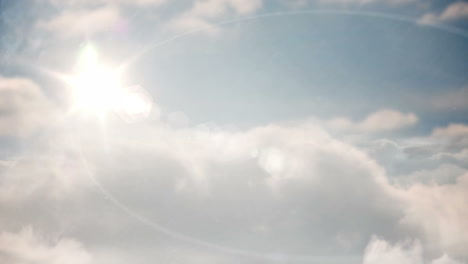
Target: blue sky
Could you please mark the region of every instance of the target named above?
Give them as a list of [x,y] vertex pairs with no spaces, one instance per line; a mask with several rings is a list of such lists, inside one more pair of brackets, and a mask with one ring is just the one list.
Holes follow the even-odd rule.
[[[258,8],[255,13],[292,12],[282,16],[262,17],[220,25],[223,35],[208,36],[202,32],[184,35],[149,50],[136,61],[128,71],[139,73],[134,83],[145,84],[149,92],[158,97],[159,104],[171,110],[187,112],[196,123],[217,122],[244,126],[306,117],[311,115],[328,118],[345,114],[357,119],[381,108],[394,108],[423,115],[430,126],[443,125],[450,121],[465,122],[466,108],[447,111],[437,111],[424,104],[425,96],[438,96],[463,89],[466,85],[466,36],[430,26],[418,24],[418,18],[427,13],[443,10],[438,2],[422,8],[418,2],[401,5],[378,3],[356,5],[324,4],[311,3],[303,8],[287,8],[290,4],[271,1]],[[164,19],[169,20],[182,10],[180,3],[140,9],[134,7],[120,11],[127,29],[125,33],[104,32],[86,37],[100,43],[102,49],[110,51],[109,58],[122,61],[136,53],[142,46],[155,45],[178,33],[165,28]],[[5,55],[24,57],[32,64],[43,63],[40,56],[50,60],[46,54],[51,53],[59,67],[66,67],[76,58],[76,51],[85,40],[79,37],[68,40],[42,39],[46,33],[34,30],[27,36],[6,27],[10,26],[30,28],[39,18],[54,16],[45,3],[34,3],[34,7],[26,11],[28,16],[14,10],[22,8],[20,3],[2,3],[12,22],[5,24],[6,36],[20,44],[14,45],[10,42],[4,45]],[[32,70],[20,65],[9,65],[4,70],[14,76],[16,71]],[[463,32],[463,20],[444,26]],[[234,14],[213,19],[214,24],[232,19]],[[34,41],[52,42],[29,49]],[[58,13],[66,4],[54,6]],[[308,9],[310,14],[294,14]],[[243,118],[238,117],[239,111],[246,111]],[[316,9],[334,11],[322,13]],[[291,102],[295,104],[295,108],[287,107]],[[190,9],[188,1],[183,7]],[[223,107],[222,115],[218,110]]]
[[468,1],[382,0],[183,0],[179,1],[159,0],[23,0],[0,2],[0,211],[0,263],[70,263],[77,264],[110,263],[355,263],[452,264],[467,263],[468,145]]

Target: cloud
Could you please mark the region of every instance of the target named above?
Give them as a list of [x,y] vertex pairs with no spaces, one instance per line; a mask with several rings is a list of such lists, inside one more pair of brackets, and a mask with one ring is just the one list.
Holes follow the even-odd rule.
[[217,26],[207,21],[200,17],[187,15],[188,16],[183,16],[176,19],[170,22],[169,27],[172,29],[183,32],[190,31],[199,31],[209,35],[216,35],[220,33],[220,28]]
[[[457,179],[440,185],[437,181],[428,185],[419,178],[445,171],[429,168],[404,186],[394,185],[386,171],[365,149],[342,141],[328,132],[319,121],[305,120],[292,123],[264,125],[241,131],[210,125],[177,127],[163,122],[142,122],[131,125],[112,119],[106,125],[105,132],[97,125],[85,120],[72,120],[50,136],[54,139],[44,142],[36,149],[32,149],[30,158],[25,157],[14,162],[5,162],[0,191],[0,205],[3,211],[7,208],[30,208],[39,201],[43,206],[60,209],[53,215],[40,211],[34,211],[35,218],[61,226],[73,226],[74,237],[87,244],[107,245],[109,251],[135,246],[148,246],[148,227],[173,237],[197,244],[200,240],[216,246],[207,249],[231,252],[241,248],[244,257],[261,255],[269,258],[277,253],[287,259],[299,255],[341,255],[346,261],[349,255],[361,254],[373,234],[403,242],[406,236],[415,237],[422,242],[406,242],[393,246],[376,242],[368,246],[367,260],[371,261],[382,255],[383,260],[407,261],[418,260],[417,254],[418,247],[438,256],[445,252],[453,257],[467,257],[461,248],[467,246],[465,224],[466,175],[459,167]],[[111,203],[116,203],[139,222],[128,223],[127,215],[115,210]],[[23,217],[15,210],[9,210],[9,222],[11,226]],[[390,153],[404,148],[391,141],[383,141],[382,145],[391,147]],[[130,232],[140,232],[144,234],[126,240],[118,236]],[[97,182],[97,186],[86,183],[90,176]],[[98,201],[103,189],[106,203]],[[131,250],[121,254],[136,254]],[[201,259],[213,259],[202,254]]]
[[30,80],[21,78],[9,78],[0,76],[0,136],[25,136],[29,135],[48,123],[54,118],[54,107],[47,99],[42,92],[39,86]]
[[46,1],[52,4],[56,5],[79,6],[86,6],[90,5],[92,6],[97,4],[120,5],[130,5],[141,6],[156,5],[160,5],[168,1],[166,0],[39,0],[42,1]]
[[448,92],[442,95],[432,97],[428,100],[431,107],[437,110],[450,110],[459,111],[468,109],[468,88],[464,88],[457,90]]
[[418,117],[412,113],[403,113],[395,110],[387,109],[383,109],[385,110],[380,110],[367,116],[364,120],[357,122],[352,121],[347,118],[336,118],[327,122],[331,127],[342,130],[352,130],[362,132],[378,132],[391,131],[403,128],[414,124],[418,121]]
[[454,151],[459,151],[459,155],[463,156],[464,149],[468,148],[468,125],[456,123],[452,123],[445,127],[438,127],[434,129],[430,137],[430,139],[445,147],[441,151],[441,153],[436,153],[439,154],[443,153],[447,150],[450,150],[451,154],[455,154]]
[[400,241],[394,244],[393,245],[381,238],[374,236],[367,246],[365,250],[363,264],[391,264],[395,263],[404,264],[422,264],[426,263],[437,264],[461,264],[461,263],[451,258],[446,254],[444,254],[440,257],[429,262],[425,262],[423,259],[423,250],[419,240],[410,240]]
[[47,21],[41,21],[37,23],[38,27],[54,33],[63,38],[72,37],[82,37],[91,35],[105,31],[116,29],[118,25],[122,20],[118,9],[111,6],[106,6],[95,9],[74,9],[65,11],[59,15]]
[[295,8],[300,8],[306,6],[311,3],[318,3],[324,5],[344,5],[342,6],[359,5],[381,4],[389,6],[394,6],[407,4],[411,3],[418,2],[418,0],[293,0],[281,0],[282,3],[290,7]]
[[404,181],[411,184],[418,183],[423,183],[429,185],[440,185],[444,184],[455,183],[458,177],[464,174],[466,170],[458,166],[449,163],[449,164],[442,163],[442,164],[433,169],[427,169],[414,171],[404,177],[401,177],[400,182]]
[[61,11],[58,15],[48,20],[41,20],[36,23],[37,27],[56,34],[61,38],[88,37],[98,33],[118,31],[125,27],[126,19],[121,12],[130,6],[138,8],[146,8],[152,6],[159,6],[167,2],[167,0],[77,0],[35,0],[37,1],[46,2],[51,4]]
[[468,215],[466,204],[468,200],[468,173],[465,173],[458,177],[455,184],[441,185],[434,184],[428,185],[417,183],[410,187],[406,193],[408,204],[402,223],[411,225],[420,230],[424,233],[424,240],[428,248],[438,248],[438,249],[456,256],[466,256],[465,248],[468,243],[468,226],[466,222]]
[[73,239],[65,238],[51,239],[47,239],[43,236],[38,234],[32,227],[28,226],[22,228],[18,233],[2,232],[0,234],[0,260],[2,263],[21,264],[31,263],[44,264],[60,264],[64,263],[77,264],[88,264],[92,263],[92,257],[83,247],[79,242]]
[[262,5],[262,1],[260,0],[253,0],[255,1],[249,0],[229,0],[231,7],[235,10],[237,14],[242,15],[246,14],[250,14],[258,10]]
[[[63,149],[57,150],[51,150],[41,149],[41,153],[36,153],[32,156],[23,156],[7,162],[4,161],[1,168],[2,183],[0,186],[0,204],[8,205],[12,205],[30,201],[39,197],[42,199],[60,199],[72,193],[77,193],[84,188],[89,187],[89,181],[84,170],[77,161],[78,157]],[[31,179],[30,172],[34,172],[35,177]],[[56,144],[61,143],[56,137]]]
[[366,248],[364,255],[364,259],[363,264],[390,264],[394,263],[407,264],[423,264],[422,255],[422,247],[418,241],[413,241],[409,240],[392,245],[387,242],[386,241],[376,237],[373,237],[369,244]]
[[432,261],[431,264],[462,264],[462,263],[449,257],[446,253],[439,258]]
[[319,0],[318,2],[322,3],[323,4],[357,4],[361,5],[370,4],[374,4],[378,3],[390,5],[396,5],[405,4],[417,1],[418,0]]
[[437,128],[433,131],[432,136],[435,137],[447,138],[458,137],[463,137],[468,136],[468,126],[463,124],[451,124],[446,127],[438,128]]
[[448,152],[444,152],[436,153],[431,157],[432,160],[445,161],[452,161],[465,162],[465,164],[468,160],[468,148],[464,148],[458,152],[452,153]]
[[[455,124],[435,129],[433,133],[422,138],[428,145],[420,144],[414,138],[384,139],[367,144],[345,142],[327,130],[331,127],[345,134],[358,132],[365,137],[369,133],[390,132],[418,123],[417,114],[388,109],[378,111],[358,120],[345,117],[327,122],[304,120],[293,123],[276,123],[240,130],[212,125],[190,126],[187,116],[177,112],[159,120],[139,121],[129,125],[112,117],[103,125],[91,120],[70,118],[46,131],[40,129],[50,124],[55,112],[49,101],[36,84],[21,78],[0,78],[0,135],[32,134],[40,130],[44,135],[32,143],[26,142],[26,151],[0,162],[0,227],[0,263],[91,263],[98,251],[100,258],[96,263],[151,263],[155,259],[170,263],[246,263],[295,262],[294,256],[306,255],[305,260],[320,255],[339,256],[348,264],[347,257],[365,254],[364,263],[429,263],[438,264],[459,263],[451,257],[467,260],[468,256],[464,249],[468,247],[466,217],[467,183],[466,164],[468,131],[465,124]],[[120,23],[126,7],[157,5],[162,1],[99,0],[93,3],[86,1],[50,20],[39,23],[43,29],[69,37],[81,36],[111,30]],[[253,14],[262,8],[262,1],[196,1],[191,8],[170,22],[178,31],[199,29],[214,36],[222,31],[214,23],[226,16]],[[462,106],[461,92],[436,103],[442,108],[454,105]],[[65,238],[48,239],[34,230],[43,230],[47,233],[65,232]],[[384,1],[345,1],[359,4],[380,3]],[[426,256],[442,256],[431,262]],[[26,227],[17,232],[21,227],[30,224],[39,229]]]
[[428,13],[423,16],[419,19],[419,23],[424,24],[428,24],[440,22],[448,22],[468,18],[468,4],[467,2],[459,1],[460,2],[455,2],[449,5],[443,12],[439,14],[433,13]]
[[[78,142],[65,142],[54,136],[54,149],[60,154],[70,144],[81,144],[75,157],[82,157],[101,186],[111,193],[131,210],[162,226],[192,237],[227,247],[269,254],[277,248],[282,248],[288,252],[309,252],[313,255],[322,251],[331,252],[336,247],[343,250],[359,250],[373,231],[387,235],[393,231],[400,210],[398,199],[386,182],[383,170],[361,151],[328,135],[319,125],[307,122],[299,125],[272,125],[241,132],[209,127],[174,129],[161,125],[141,127],[137,130],[114,124],[106,135],[106,144],[112,148],[108,153],[94,130],[74,128],[68,132],[81,131]],[[50,156],[50,165],[37,161],[44,166],[43,173],[23,160],[18,161],[16,168],[25,168],[23,174],[19,169],[11,170],[4,179],[0,192],[7,193],[2,197],[20,196],[24,198],[14,200],[17,208],[36,201],[53,204],[68,200],[61,197],[79,201],[88,198],[74,194],[80,190],[93,187],[73,180],[79,180],[66,169],[54,177],[46,171],[64,167],[50,150],[42,155]],[[96,208],[91,198],[85,209],[95,219],[107,219],[101,216],[108,210]],[[90,228],[81,215],[79,225]],[[145,138],[145,144],[138,143],[135,138]],[[79,158],[71,168],[80,168]],[[74,216],[69,214],[61,221],[67,221]],[[12,198],[0,204],[13,204]],[[360,206],[358,211],[352,208],[351,204]],[[49,199],[51,193],[55,193],[57,198]],[[363,223],[370,228],[358,228]],[[340,241],[334,239],[339,234]]]
[[215,24],[216,20],[229,15],[243,15],[252,14],[262,7],[262,0],[198,0],[193,2],[192,8],[171,20],[167,26],[174,30],[183,32],[195,30],[212,35],[218,34],[220,30],[219,26]]
[[363,140],[358,144],[372,157],[382,166],[386,169],[387,173],[392,176],[391,179],[402,184],[406,184],[403,182],[424,182],[429,183],[434,181],[440,184],[450,182],[457,176],[460,169],[464,170],[468,165],[468,131],[466,124],[454,123],[443,127],[435,127],[431,132],[426,135],[418,137],[409,137],[397,139],[389,139],[383,138],[375,140],[369,142],[368,139]]

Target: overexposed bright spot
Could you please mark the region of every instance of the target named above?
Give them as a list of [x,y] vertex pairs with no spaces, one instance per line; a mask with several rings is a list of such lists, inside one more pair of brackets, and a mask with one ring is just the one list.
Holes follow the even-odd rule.
[[141,119],[147,117],[150,112],[153,108],[152,103],[150,98],[144,90],[144,89],[139,86],[131,86],[133,87],[128,87],[124,89],[124,96],[121,97],[121,101],[118,104],[118,114],[123,118],[128,121],[132,121]]
[[127,87],[123,85],[121,72],[118,67],[112,67],[105,65],[99,61],[98,55],[96,50],[92,45],[88,45],[81,51],[75,74],[68,78],[68,83],[72,86],[73,106],[73,111],[83,114],[90,114],[98,116],[103,116],[112,112],[117,113],[127,119],[133,119],[148,115],[151,110],[152,105],[148,95],[138,86]]
[[268,173],[273,176],[281,173],[284,169],[286,164],[285,165],[286,160],[284,154],[280,149],[271,147],[273,148],[268,148],[264,149],[261,153],[258,161],[261,168],[262,168]]

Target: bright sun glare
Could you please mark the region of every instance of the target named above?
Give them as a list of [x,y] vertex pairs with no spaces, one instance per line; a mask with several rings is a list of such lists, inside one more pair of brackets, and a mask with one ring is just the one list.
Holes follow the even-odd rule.
[[121,75],[121,71],[116,67],[114,68],[103,65],[98,59],[98,55],[96,50],[93,46],[88,44],[80,53],[76,74],[69,78],[69,83],[72,87],[73,99],[73,110],[83,114],[91,114],[101,116],[114,112],[127,119],[132,119],[144,117],[151,111],[151,101],[145,92],[139,86],[126,87],[122,84]]

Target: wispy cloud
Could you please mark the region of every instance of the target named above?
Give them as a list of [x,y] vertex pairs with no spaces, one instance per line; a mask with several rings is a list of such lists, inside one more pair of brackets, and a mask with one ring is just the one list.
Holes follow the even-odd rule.
[[424,15],[419,19],[419,23],[424,24],[429,24],[439,22],[448,22],[468,18],[468,4],[467,2],[459,1],[461,2],[456,2],[449,5],[445,10],[438,14],[436,13],[428,13]]
[[363,264],[390,264],[394,263],[407,264],[422,264],[426,263],[435,264],[463,264],[451,258],[445,254],[429,262],[424,261],[423,254],[423,250],[421,244],[418,240],[412,240],[408,239],[403,241],[399,241],[393,244],[388,242],[381,238],[374,236],[366,248],[364,258]]
[[355,5],[376,4],[397,5],[405,4],[413,2],[415,2],[418,0],[318,0],[319,3],[326,4],[338,4],[349,5],[351,4]]
[[366,118],[361,121],[355,122],[347,118],[336,118],[328,121],[329,125],[335,128],[347,130],[351,130],[363,132],[377,132],[390,131],[399,129],[416,124],[419,118],[413,113],[404,113],[394,110],[388,109],[384,109],[368,115]]
[[73,239],[65,238],[61,238],[50,241],[40,234],[30,226],[26,226],[16,233],[6,232],[4,231],[0,233],[0,261],[3,263],[26,263],[49,264],[71,263],[76,264],[93,264],[91,255],[87,252],[79,242]]
[[67,6],[75,6],[73,7],[82,6],[94,6],[97,4],[121,5],[123,5],[144,6],[155,5],[159,5],[163,4],[167,2],[167,0],[36,0],[39,1],[48,2],[54,5]]
[[50,101],[47,100],[39,86],[30,80],[23,78],[9,78],[0,76],[0,136],[5,135],[14,136],[12,135],[22,136],[30,134],[36,131],[44,125],[54,119],[54,108]]
[[430,107],[436,110],[450,110],[459,111],[468,109],[468,87],[464,88],[450,91],[436,96],[427,97],[427,101]]
[[118,9],[114,7],[107,6],[96,9],[84,9],[64,11],[64,12],[48,21],[41,21],[37,23],[38,27],[56,34],[59,38],[74,37],[86,37],[106,30],[116,29],[119,23],[122,19]]
[[219,33],[220,29],[218,25],[216,25],[216,20],[227,15],[242,15],[251,14],[258,10],[262,7],[262,0],[250,0],[252,1],[244,0],[198,0],[193,2],[192,8],[184,12],[180,15],[168,22],[168,27],[175,30],[184,32],[186,31],[197,30],[204,33],[213,34]]

